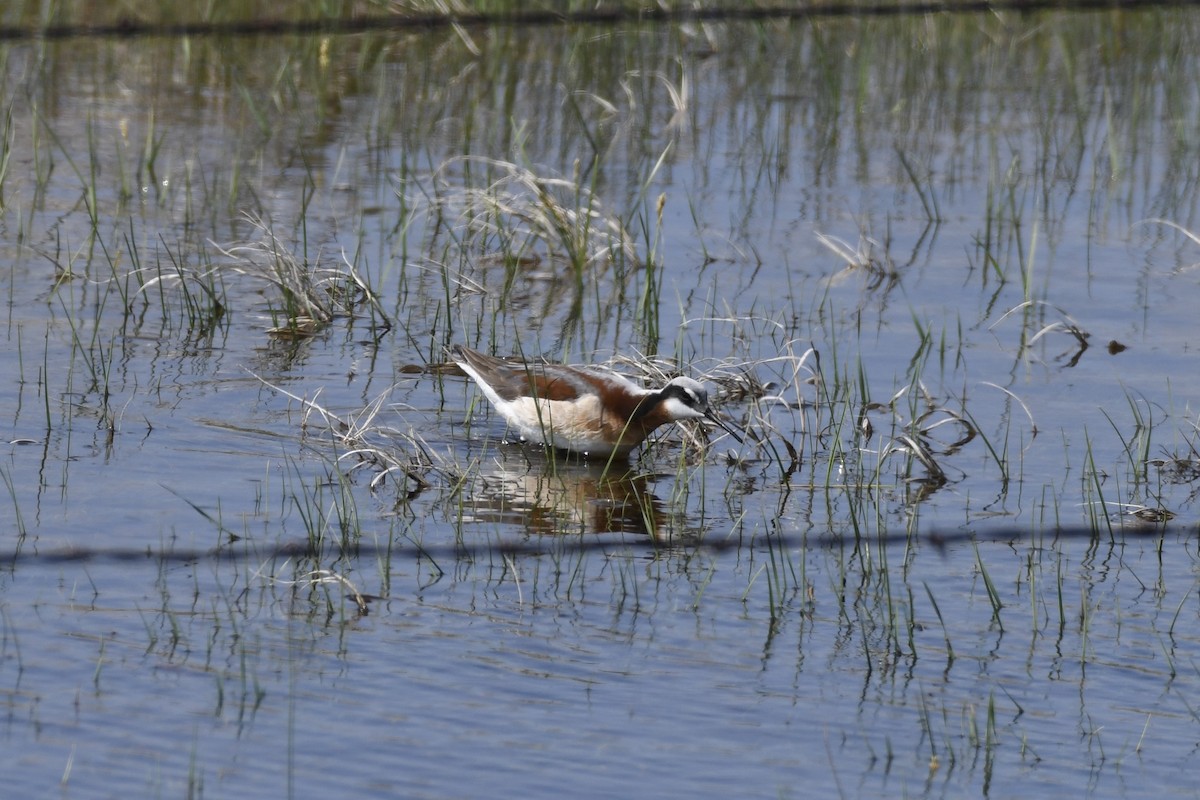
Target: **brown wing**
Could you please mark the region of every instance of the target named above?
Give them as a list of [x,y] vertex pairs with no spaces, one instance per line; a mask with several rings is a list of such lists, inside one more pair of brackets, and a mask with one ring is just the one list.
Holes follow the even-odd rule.
[[548,367],[532,366],[522,372],[522,377],[535,396],[549,401],[568,401],[578,399],[581,395],[595,391],[583,377],[575,373]]
[[454,349],[452,355],[468,364],[485,379],[495,392],[504,400],[513,400],[531,393],[546,400],[559,401],[574,400],[587,393],[596,391],[597,387],[587,375],[555,365],[541,364],[528,364],[522,361],[497,358],[460,346]]

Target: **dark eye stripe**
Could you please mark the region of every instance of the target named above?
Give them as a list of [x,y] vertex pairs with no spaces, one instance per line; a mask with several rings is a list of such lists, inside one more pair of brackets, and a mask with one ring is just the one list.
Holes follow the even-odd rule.
[[665,388],[668,396],[673,395],[682,402],[691,407],[701,407],[707,404],[706,392],[701,391],[697,391],[690,387],[677,384],[672,384]]

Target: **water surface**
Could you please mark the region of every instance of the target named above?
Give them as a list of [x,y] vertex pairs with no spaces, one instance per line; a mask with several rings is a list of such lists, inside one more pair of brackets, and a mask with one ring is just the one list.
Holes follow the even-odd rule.
[[[0,676],[6,785],[21,796],[391,794],[418,797],[587,794],[591,796],[1010,796],[1050,790],[1133,796],[1192,791],[1198,634],[1193,330],[1198,102],[1195,13],[1170,11],[965,15],[735,24],[471,29],[304,37],[96,39],[5,43],[0,246],[6,313],[0,403],[5,429],[6,567],[0,570]],[[466,380],[441,368],[447,344],[588,363],[624,357],[711,379],[723,414],[750,434],[746,445],[668,430],[621,471],[506,445],[503,424]],[[294,262],[312,279],[325,319],[263,277]]]

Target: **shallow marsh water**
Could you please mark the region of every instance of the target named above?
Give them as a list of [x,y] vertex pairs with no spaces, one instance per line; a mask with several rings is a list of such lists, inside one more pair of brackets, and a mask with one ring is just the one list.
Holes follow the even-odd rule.
[[[87,39],[3,44],[0,258],[7,302],[0,403],[7,434],[5,564],[0,573],[0,775],[17,796],[279,795],[522,796],[1013,796],[1064,790],[1112,797],[1195,793],[1200,606],[1197,547],[1194,316],[1200,112],[1197,14],[1177,9],[1132,13],[942,16],[726,25],[545,28],[232,39]],[[722,413],[753,434],[746,445],[667,431],[623,473],[502,444],[504,427],[465,380],[439,368],[450,342],[582,362],[644,352],[714,380]],[[329,320],[302,324],[270,269],[290,259],[309,266]],[[350,264],[376,302],[349,285]],[[344,580],[370,598],[364,616]]]

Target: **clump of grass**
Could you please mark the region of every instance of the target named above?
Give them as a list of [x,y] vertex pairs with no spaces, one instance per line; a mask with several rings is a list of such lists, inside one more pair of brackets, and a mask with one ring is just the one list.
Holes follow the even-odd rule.
[[[326,585],[341,586],[346,590],[349,597],[353,599],[360,615],[365,617],[369,612],[368,602],[370,598],[359,591],[357,587],[344,575],[333,570],[321,568],[312,570],[299,574],[292,580],[286,580],[275,575],[265,576],[270,583],[295,587],[316,587]],[[265,564],[254,573],[253,578],[263,577]],[[290,559],[281,566],[281,571],[290,564]]]
[[164,318],[169,318],[172,309],[166,294],[169,289],[178,290],[180,317],[186,318],[189,331],[201,337],[212,336],[226,317],[228,302],[220,268],[209,266],[204,268],[188,266],[180,253],[174,253],[164,240],[162,244],[167,258],[166,264],[159,258],[153,266],[142,266],[138,250],[131,235],[127,236],[126,243],[136,267],[129,274],[140,283],[137,294],[145,296],[157,293]]
[[258,241],[216,249],[231,262],[220,267],[225,271],[265,282],[278,291],[277,303],[270,306],[275,325],[267,330],[269,334],[282,338],[302,338],[315,335],[336,318],[355,316],[364,305],[381,323],[381,335],[391,329],[390,319],[382,307],[374,290],[350,260],[342,254],[342,265],[334,267],[321,266],[319,260],[311,261],[289,248],[276,235],[268,223],[260,217],[247,216],[248,221],[262,234]]
[[[1020,352],[1025,353],[1040,339],[1052,333],[1067,333],[1076,341],[1076,348],[1068,350],[1060,355],[1059,359],[1070,356],[1066,363],[1068,367],[1075,367],[1089,346],[1090,335],[1068,312],[1053,304],[1039,300],[1028,300],[1011,308],[988,328],[993,330],[1010,316],[1021,312],[1024,320],[1021,332],[1021,341]],[[1057,320],[1046,322],[1043,313],[1046,308],[1054,310],[1061,317]],[[1035,325],[1041,326],[1030,335],[1030,330]]]
[[415,431],[404,432],[378,423],[377,419],[390,397],[390,390],[380,394],[367,407],[352,415],[337,415],[312,399],[299,397],[257,376],[253,376],[269,388],[301,404],[305,408],[300,428],[307,430],[315,426],[328,435],[340,451],[334,460],[346,476],[360,469],[373,469],[375,473],[370,482],[370,487],[375,490],[388,479],[401,479],[410,493],[416,493],[432,487],[427,475],[447,463],[435,455]]
[[[715,385],[717,390],[710,400],[713,407],[738,406],[739,410],[731,422],[732,426],[745,434],[746,446],[728,454],[729,463],[745,466],[760,458],[777,467],[785,483],[800,469],[805,453],[821,446],[808,441],[825,426],[830,404],[819,352],[815,348],[787,335],[783,324],[777,320],[751,316],[688,318],[683,323],[684,330],[701,325],[723,325],[732,327],[736,341],[757,341],[761,338],[777,338],[776,342],[769,345],[770,355],[759,357],[749,354],[726,357],[693,375],[704,382]],[[630,370],[645,371],[648,360],[636,358],[629,363]],[[659,370],[651,379],[660,382],[669,376]]]
[[[868,276],[867,289],[873,291],[883,286],[890,287],[899,280],[899,275],[886,245],[864,234],[860,236],[858,243],[853,245],[838,237],[817,231],[816,237],[819,242],[839,257],[846,264],[844,274],[862,273]],[[836,281],[839,276],[834,276],[830,281]]]
[[[440,215],[460,221],[453,232],[464,246],[474,245],[492,253],[500,253],[508,264],[543,258],[565,261],[580,280],[587,267],[620,257],[635,261],[637,255],[634,240],[618,216],[608,211],[598,197],[581,182],[578,172],[572,179],[543,175],[513,162],[464,155],[441,164],[434,177],[435,208]],[[487,178],[483,186],[470,185],[480,167]]]
[[[1146,459],[1146,468],[1154,468],[1159,484],[1164,494],[1175,486],[1187,486],[1191,487],[1181,505],[1191,505],[1200,494],[1200,450],[1197,446],[1195,436],[1189,437],[1184,435],[1184,450],[1170,450],[1161,447],[1162,457]],[[1145,519],[1147,514],[1162,511],[1161,503],[1155,511],[1142,511],[1138,516]],[[1194,435],[1198,423],[1192,423]]]

